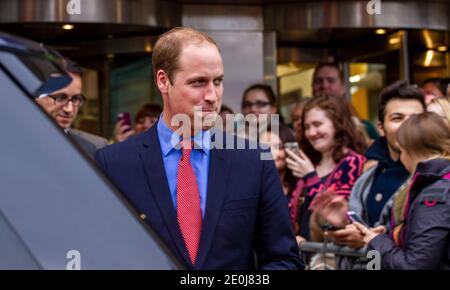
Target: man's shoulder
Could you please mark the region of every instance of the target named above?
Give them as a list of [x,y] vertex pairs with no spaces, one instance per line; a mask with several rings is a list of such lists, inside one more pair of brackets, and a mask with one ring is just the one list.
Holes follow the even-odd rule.
[[136,151],[138,144],[142,144],[142,140],[146,137],[142,134],[146,133],[142,133],[137,135],[133,136],[122,142],[112,144],[104,147],[98,150],[98,151],[103,153],[104,154],[119,154],[125,152]]
[[265,152],[269,152],[270,148],[259,143],[255,141],[228,133],[220,131],[214,133],[213,138],[212,144],[212,148],[216,150],[225,150],[231,154],[236,155],[243,156],[241,157],[247,156],[249,157],[254,156],[258,156]]
[[87,140],[77,135],[73,134],[69,134],[70,138],[81,147],[84,151],[84,152],[88,154],[89,156],[94,157],[96,150],[97,149],[95,145]]
[[109,143],[107,139],[100,136],[95,135],[90,133],[75,129],[72,129],[70,130],[72,134],[78,136],[83,139],[95,145],[97,149],[103,148],[104,147],[108,145]]

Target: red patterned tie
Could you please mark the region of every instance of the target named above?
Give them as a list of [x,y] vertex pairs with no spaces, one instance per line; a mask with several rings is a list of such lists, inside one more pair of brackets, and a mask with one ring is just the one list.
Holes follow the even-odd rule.
[[194,266],[196,261],[199,246],[202,224],[202,216],[200,204],[200,195],[194,170],[190,163],[190,155],[193,147],[187,148],[183,147],[182,151],[182,156],[178,165],[177,188],[177,217],[179,226],[192,263]]

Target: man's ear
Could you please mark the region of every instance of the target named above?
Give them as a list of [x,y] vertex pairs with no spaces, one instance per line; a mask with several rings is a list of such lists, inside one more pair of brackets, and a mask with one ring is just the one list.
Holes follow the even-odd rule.
[[385,137],[385,133],[384,128],[382,122],[378,121],[377,124],[377,126],[379,130],[381,136]]
[[156,77],[156,81],[158,88],[162,95],[163,94],[167,94],[169,89],[170,81],[168,76],[166,72],[161,69],[157,71]]

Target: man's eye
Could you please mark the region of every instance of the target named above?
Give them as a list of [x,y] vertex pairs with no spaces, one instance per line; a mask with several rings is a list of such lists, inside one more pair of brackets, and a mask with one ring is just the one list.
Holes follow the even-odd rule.
[[338,81],[336,79],[332,78],[328,78],[327,82],[328,81],[330,83],[335,83]]
[[69,98],[65,95],[58,95],[54,98],[58,101],[65,101]]
[[223,80],[224,79],[219,78],[221,79],[218,79],[214,80],[214,85],[218,86],[222,84]]
[[200,86],[204,84],[206,82],[202,80],[196,80],[191,83],[195,86]]

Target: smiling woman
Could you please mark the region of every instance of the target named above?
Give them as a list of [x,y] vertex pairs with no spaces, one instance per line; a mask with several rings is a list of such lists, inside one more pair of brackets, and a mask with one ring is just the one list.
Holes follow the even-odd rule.
[[[292,221],[297,234],[309,241],[312,236],[310,230],[310,221],[313,211],[318,213],[317,217],[321,224],[330,223],[334,226],[339,226],[332,223],[325,214],[320,213],[325,202],[335,197],[348,198],[354,183],[361,173],[363,164],[365,159],[361,154],[365,148],[365,141],[352,119],[348,104],[345,99],[339,97],[321,96],[307,100],[302,116],[302,134],[300,155],[296,155],[291,150],[285,150],[288,156],[287,163],[294,175],[300,179],[289,203]],[[327,192],[328,196],[321,196],[323,192]],[[315,217],[312,223],[316,222]]]

